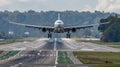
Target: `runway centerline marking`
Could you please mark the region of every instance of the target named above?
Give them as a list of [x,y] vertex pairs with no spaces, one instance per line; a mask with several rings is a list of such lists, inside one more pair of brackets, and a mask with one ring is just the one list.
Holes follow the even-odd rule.
[[56,44],[57,38],[55,38],[54,45],[54,50],[56,50],[56,46],[57,42]]
[[[57,63],[58,59],[58,51],[56,49],[56,55],[55,64],[58,64],[58,61]],[[55,65],[54,67],[56,67]]]

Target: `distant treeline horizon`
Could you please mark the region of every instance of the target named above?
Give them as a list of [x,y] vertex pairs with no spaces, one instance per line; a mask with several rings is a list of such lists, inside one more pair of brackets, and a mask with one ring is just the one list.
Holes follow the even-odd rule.
[[[92,12],[86,11],[82,12],[74,11],[42,11],[38,12],[33,10],[25,11],[26,12],[15,11],[11,12],[11,11],[6,10],[4,11],[0,11],[0,32],[2,32],[6,34],[7,35],[9,35],[8,32],[13,31],[15,35],[20,36],[24,36],[24,32],[30,32],[29,36],[32,37],[46,37],[48,32],[44,33],[43,32],[36,29],[25,28],[25,27],[14,25],[8,23],[9,20],[12,21],[19,23],[23,23],[37,25],[53,26],[55,21],[56,19],[57,21],[57,16],[59,12],[61,15],[61,20],[63,20],[63,22],[64,22],[66,26],[75,25],[83,25],[96,24],[100,23],[100,19],[102,19],[106,18],[111,15],[115,16],[117,14],[119,17],[120,15],[116,13],[105,13],[104,11],[102,12],[98,11]],[[72,33],[72,37],[96,37],[100,38],[101,37],[101,33],[98,30],[98,26],[96,26],[90,29],[85,29],[77,30],[77,32],[76,33]],[[63,34],[59,36],[63,37],[67,34],[63,33],[65,34]],[[55,34],[55,36],[57,36],[60,34]]]

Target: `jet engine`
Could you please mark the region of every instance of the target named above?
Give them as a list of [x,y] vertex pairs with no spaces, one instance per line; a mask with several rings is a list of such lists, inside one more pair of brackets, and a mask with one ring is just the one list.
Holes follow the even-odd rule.
[[74,28],[72,28],[72,32],[76,32],[76,29]]
[[46,28],[43,28],[42,31],[45,32],[47,31]]

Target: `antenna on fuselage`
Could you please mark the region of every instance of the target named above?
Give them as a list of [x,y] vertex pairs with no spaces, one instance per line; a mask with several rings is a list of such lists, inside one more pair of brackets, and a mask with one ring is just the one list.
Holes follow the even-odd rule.
[[60,13],[58,13],[58,20],[60,20]]

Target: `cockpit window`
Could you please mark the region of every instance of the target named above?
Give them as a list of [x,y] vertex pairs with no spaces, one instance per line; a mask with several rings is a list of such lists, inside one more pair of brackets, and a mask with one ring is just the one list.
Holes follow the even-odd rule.
[[57,22],[60,23],[62,22]]

